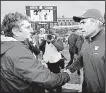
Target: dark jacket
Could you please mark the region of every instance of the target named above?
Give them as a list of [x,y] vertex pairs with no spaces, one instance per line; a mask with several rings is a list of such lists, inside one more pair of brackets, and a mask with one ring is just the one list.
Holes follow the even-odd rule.
[[[105,93],[105,30],[104,30],[100,32],[94,37],[90,39],[92,40],[89,40],[89,39],[84,42],[82,46],[81,52],[78,58],[71,66],[67,67],[68,68],[69,68],[71,72],[73,72],[79,69],[83,66],[84,74],[84,81],[85,81],[87,85],[86,88],[86,92],[94,92]],[[82,62],[84,63],[81,63]]]
[[1,61],[1,71],[0,75],[1,79],[1,88],[0,93],[6,93],[4,92],[13,93],[31,93],[32,89],[32,87],[30,86],[34,85],[34,89],[36,90],[38,86],[46,88],[54,88],[64,84],[70,80],[70,78],[68,74],[64,72],[63,73],[55,74],[51,72],[50,71],[50,70],[44,67],[41,62],[36,59],[32,53],[26,46],[26,45],[18,41],[2,41],[1,44],[1,55],[0,53]]
[[81,50],[81,47],[84,41],[82,37],[74,33],[73,33],[68,37],[69,51],[70,52],[72,52],[76,54]]
[[78,53],[82,50],[81,49],[82,45],[84,41],[84,38],[82,36],[78,36],[75,46],[78,48],[78,51],[75,52]]

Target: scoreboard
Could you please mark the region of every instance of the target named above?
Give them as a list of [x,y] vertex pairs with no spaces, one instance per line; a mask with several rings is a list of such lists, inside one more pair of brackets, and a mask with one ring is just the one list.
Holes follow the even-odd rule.
[[26,15],[30,17],[33,22],[57,22],[57,6],[26,6]]

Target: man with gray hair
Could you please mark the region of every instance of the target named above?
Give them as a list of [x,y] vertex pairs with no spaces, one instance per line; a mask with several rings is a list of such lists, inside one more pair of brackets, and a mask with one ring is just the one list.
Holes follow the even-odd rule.
[[[2,23],[2,29],[4,32],[4,34],[3,41],[1,37],[1,52],[0,56],[1,60],[1,67],[0,65],[1,71],[0,75],[1,81],[1,86],[0,84],[1,90],[0,88],[0,93],[43,93],[45,92],[41,90],[44,88],[55,88],[63,85],[69,81],[70,79],[70,77],[68,73],[66,72],[64,72],[56,74],[53,73],[43,65],[42,64],[38,59],[37,60],[33,54],[33,50],[32,52],[26,45],[24,41],[28,38],[29,41],[29,38],[33,32],[30,21],[28,20],[27,16],[20,14],[22,13],[15,12],[17,13],[10,13],[6,15],[5,16]],[[38,91],[39,89],[40,86],[40,92]]]
[[105,65],[104,67],[105,63],[105,28],[103,24],[104,23],[103,18],[103,17],[100,11],[96,9],[90,9],[86,11],[83,15],[79,17],[75,16],[73,18],[74,21],[79,22],[80,22],[80,26],[82,33],[82,34],[84,38],[85,39],[81,49],[80,55],[79,56],[73,64],[67,67],[67,69],[68,69],[72,72],[73,72],[81,68],[82,67],[83,67],[84,73],[84,80],[82,88],[82,92],[84,93],[91,92],[101,93],[105,93]]

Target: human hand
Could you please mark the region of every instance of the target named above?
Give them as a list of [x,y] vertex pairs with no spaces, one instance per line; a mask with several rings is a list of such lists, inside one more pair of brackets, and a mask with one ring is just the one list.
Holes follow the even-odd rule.
[[48,66],[42,59],[41,61],[42,65],[44,65],[47,69],[48,67]]
[[64,69],[63,73],[64,72],[65,72],[69,74],[70,76],[71,73],[69,69]]
[[51,34],[47,34],[46,36],[45,34],[45,40],[48,42],[52,42],[55,38],[55,36]]
[[65,68],[68,69],[70,69],[68,70],[72,73],[76,71],[73,66],[73,64],[69,65]]
[[36,45],[36,38],[35,37],[37,36],[33,35],[32,37],[32,41],[34,46]]
[[77,60],[78,56],[77,54],[74,54],[74,61]]
[[29,42],[33,43],[32,40],[32,35],[28,35],[28,37],[27,38]]

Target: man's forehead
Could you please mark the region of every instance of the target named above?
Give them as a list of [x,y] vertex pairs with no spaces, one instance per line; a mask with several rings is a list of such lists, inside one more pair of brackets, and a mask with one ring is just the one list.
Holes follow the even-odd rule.
[[21,26],[30,26],[32,24],[27,20],[22,20],[20,23]]

